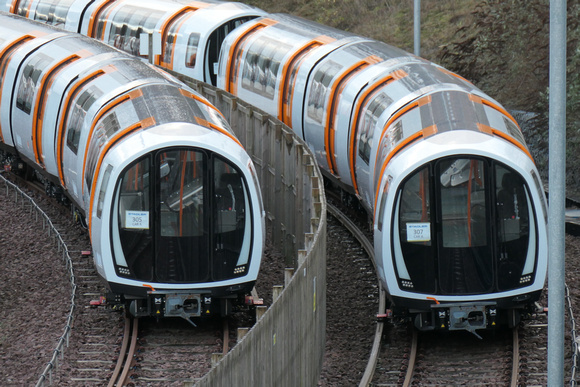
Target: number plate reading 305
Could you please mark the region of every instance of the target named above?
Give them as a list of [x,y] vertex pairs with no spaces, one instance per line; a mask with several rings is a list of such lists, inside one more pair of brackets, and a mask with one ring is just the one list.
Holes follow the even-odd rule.
[[149,229],[149,211],[126,211],[125,228],[134,229]]

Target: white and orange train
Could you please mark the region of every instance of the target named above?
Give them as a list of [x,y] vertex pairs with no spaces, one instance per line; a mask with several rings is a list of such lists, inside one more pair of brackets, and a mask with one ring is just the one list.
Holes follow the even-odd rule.
[[192,90],[149,64],[87,37],[0,12],[0,157],[6,165],[29,165],[51,193],[56,192],[70,200],[87,220],[96,268],[111,292],[113,302],[125,303],[134,316],[182,317],[188,320],[214,313],[228,313],[236,302],[243,302],[257,278],[264,244],[264,215],[258,183],[252,162],[219,111]]
[[515,326],[533,307],[544,286],[548,261],[546,200],[535,164],[514,118],[499,104],[463,78],[439,66],[388,45],[283,14],[272,15],[239,3],[198,1],[138,0],[6,0],[5,10],[79,32],[151,60],[162,67],[213,84],[278,117],[304,139],[314,153],[324,174],[333,182],[357,197],[373,219],[376,265],[396,316],[413,321],[419,329],[477,330],[502,325]]

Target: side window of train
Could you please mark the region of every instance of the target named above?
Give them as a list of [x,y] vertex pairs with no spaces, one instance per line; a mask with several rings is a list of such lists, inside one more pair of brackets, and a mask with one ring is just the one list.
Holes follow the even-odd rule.
[[139,55],[140,38],[141,32],[151,32],[154,28],[160,16],[154,11],[135,6],[129,6],[125,5],[122,10],[118,12],[112,25],[109,39],[109,43],[119,49],[137,56]]
[[496,165],[495,171],[496,177],[496,207],[498,220],[499,242],[505,242],[515,240],[522,237],[523,234],[527,234],[529,226],[528,196],[525,187],[525,181],[516,173],[500,165]]
[[101,147],[107,140],[111,134],[116,132],[121,128],[115,112],[111,112],[104,117],[100,119],[93,132],[91,143],[97,142],[98,146],[89,146],[89,151],[87,154],[87,159],[85,173],[86,184],[89,189],[92,185],[93,176],[95,171],[98,157]]
[[307,109],[309,117],[319,123],[322,123],[324,106],[330,90],[330,84],[342,67],[339,63],[329,60],[323,64],[319,70],[315,73],[313,81],[310,87],[310,92],[308,98],[308,107]]
[[21,110],[27,114],[30,114],[32,109],[32,103],[39,78],[44,68],[46,68],[51,61],[51,58],[43,54],[39,54],[32,58],[23,70],[18,89],[16,106]]
[[82,126],[88,110],[91,106],[102,93],[97,87],[90,87],[82,93],[80,95],[72,106],[71,109],[70,118],[68,123],[67,136],[67,146],[77,155]]
[[101,186],[99,192],[97,207],[97,217],[101,219],[104,202],[105,196],[105,195],[107,191],[109,181],[111,173],[113,168],[112,165],[107,165],[107,167],[104,173]]
[[526,144],[525,139],[520,129],[510,120],[506,117],[504,115],[503,119],[507,130],[510,135],[522,144]]
[[65,24],[67,15],[70,7],[75,0],[61,0],[57,2],[40,2],[37,7],[35,11],[35,20],[41,21],[43,23],[62,27]]
[[288,46],[272,39],[265,37],[261,37],[250,46],[244,64],[242,76],[242,87],[270,99],[274,98],[277,76],[280,67],[280,63],[284,55],[288,50]]
[[371,101],[362,118],[362,125],[359,125],[360,130],[359,145],[358,144],[359,155],[368,166],[369,163],[374,130],[381,115],[393,101],[387,94],[381,94]]
[[[244,17],[229,21],[212,32],[207,42],[205,50],[205,62],[206,70],[204,76],[204,81],[213,85],[217,85],[218,61],[221,47],[225,38],[234,28],[255,18],[253,15],[249,17]],[[189,58],[188,54],[185,58]]]
[[191,33],[188,39],[186,54],[185,61],[186,59],[186,67],[190,68],[194,68],[196,64],[197,54],[200,35],[199,33]]
[[31,0],[22,0],[17,3],[18,6],[17,11],[17,15],[25,17],[29,13],[30,7],[33,1]]

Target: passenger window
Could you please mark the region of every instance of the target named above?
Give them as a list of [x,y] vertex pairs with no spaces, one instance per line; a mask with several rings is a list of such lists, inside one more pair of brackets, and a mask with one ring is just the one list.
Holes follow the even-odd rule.
[[322,123],[324,106],[330,90],[330,84],[342,67],[339,63],[329,60],[323,64],[319,70],[315,74],[314,79],[310,87],[310,91],[308,99],[308,116],[312,119],[319,123]]
[[525,139],[519,127],[512,122],[511,120],[506,117],[503,117],[504,123],[506,127],[508,134],[514,138],[519,142],[522,144],[526,144]]
[[[189,37],[187,46],[186,55],[186,67],[190,68],[194,68],[196,64],[197,54],[200,35],[199,33],[192,33]],[[166,62],[170,62],[167,60],[166,58]]]
[[113,168],[112,165],[108,165],[104,173],[102,183],[99,192],[97,207],[97,216],[100,220],[102,213],[104,202],[105,197],[107,190],[110,177]]
[[262,37],[252,44],[248,51],[242,75],[242,86],[246,89],[270,99],[274,98],[278,72],[280,67],[280,62],[290,47],[270,38]]
[[112,133],[114,133],[120,129],[120,125],[115,112],[112,112],[101,119],[96,126],[90,143],[97,143],[94,145],[89,147],[89,151],[87,155],[87,159],[85,172],[87,187],[91,188],[94,173],[101,146],[105,143]]
[[129,6],[125,5],[117,14],[111,28],[109,40],[109,44],[114,46],[119,49],[134,55],[139,55],[140,37],[142,32],[150,33],[152,32],[161,16],[157,10],[153,10],[137,6]]
[[57,26],[61,26],[65,24],[67,15],[72,4],[75,0],[61,0],[53,2],[42,2],[38,3],[35,14],[35,19],[44,23]]
[[22,0],[18,2],[17,1],[18,7],[16,11],[16,14],[20,16],[26,17],[30,9],[30,5],[31,5],[33,1],[31,0]]
[[32,109],[32,104],[38,81],[42,72],[52,60],[51,58],[43,54],[38,54],[32,59],[31,59],[24,69],[19,84],[16,106],[26,114],[30,114]]
[[93,86],[82,92],[72,107],[67,131],[67,146],[77,155],[82,126],[88,110],[96,100],[103,93],[97,88]]
[[382,114],[393,101],[389,96],[383,93],[378,96],[370,103],[363,116],[361,124],[359,125],[360,135],[358,150],[359,150],[359,155],[365,163],[369,163],[373,137],[378,120]]

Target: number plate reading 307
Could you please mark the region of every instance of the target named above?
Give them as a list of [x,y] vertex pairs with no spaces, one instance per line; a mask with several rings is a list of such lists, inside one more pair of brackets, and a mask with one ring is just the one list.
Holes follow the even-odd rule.
[[406,228],[407,226],[407,242],[419,242],[430,241],[431,237],[430,232],[430,223],[407,223]]

